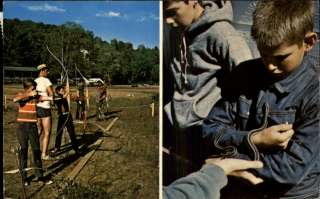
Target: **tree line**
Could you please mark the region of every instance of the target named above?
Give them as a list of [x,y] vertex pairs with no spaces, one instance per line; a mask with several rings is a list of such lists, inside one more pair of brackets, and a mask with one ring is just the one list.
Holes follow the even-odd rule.
[[132,84],[139,83],[158,84],[159,78],[159,49],[156,47],[152,48],[148,48],[143,45],[139,45],[135,50],[132,43],[113,39],[109,42],[105,41],[99,37],[95,36],[93,32],[85,29],[80,25],[72,22],[68,22],[62,25],[54,25],[34,22],[29,20],[9,19],[4,19],[4,37],[3,62],[4,66],[27,67],[35,67],[43,62],[50,67],[50,78],[55,79],[60,78],[61,66],[48,52],[46,46],[60,59],[63,57],[63,62],[67,69],[70,78],[81,77],[76,72],[76,66],[85,77],[98,77],[113,84]]

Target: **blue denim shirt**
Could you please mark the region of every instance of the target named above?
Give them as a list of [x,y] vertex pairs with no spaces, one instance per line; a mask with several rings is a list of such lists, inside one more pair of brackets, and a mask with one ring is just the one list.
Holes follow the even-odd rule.
[[[203,135],[208,138],[212,139],[216,151],[225,155],[230,156],[247,159],[259,159],[264,162],[264,168],[256,170],[256,174],[264,179],[263,189],[259,189],[260,194],[267,194],[271,197],[269,192],[273,192],[272,197],[297,198],[304,198],[313,194],[319,194],[320,184],[320,145],[319,122],[320,117],[319,80],[312,63],[306,55],[300,66],[287,77],[279,81],[272,80],[263,66],[261,59],[251,60],[239,65],[224,82],[223,97],[211,111],[204,123],[203,128]],[[250,140],[252,134],[264,128],[278,124],[282,124],[287,122],[292,125],[295,132],[286,150],[259,151]]]

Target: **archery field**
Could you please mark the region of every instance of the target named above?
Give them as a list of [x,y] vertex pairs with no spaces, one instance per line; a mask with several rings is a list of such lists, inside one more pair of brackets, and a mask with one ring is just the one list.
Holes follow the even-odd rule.
[[[84,153],[80,156],[75,154],[71,147],[67,132],[63,133],[61,150],[64,151],[53,160],[43,161],[45,175],[51,175],[54,184],[44,185],[34,181],[33,170],[28,171],[28,177],[31,182],[25,189],[27,198],[45,199],[58,198],[88,198],[143,199],[158,198],[159,154],[159,117],[158,112],[159,108],[159,91],[157,86],[149,86],[133,88],[129,86],[112,86],[108,91],[112,98],[108,103],[109,107],[105,111],[105,121],[97,121],[95,116],[96,112],[95,97],[96,87],[89,87],[90,104],[88,116],[88,125],[85,131],[82,122],[75,120],[76,103],[71,100],[71,109],[78,141]],[[4,139],[3,154],[4,198],[23,198],[23,190],[19,173],[17,169],[17,156],[13,150],[17,145],[16,131],[17,125],[15,121],[17,113],[17,105],[12,102],[14,95],[22,89],[22,85],[3,85],[6,102],[3,106],[3,130]],[[54,144],[57,125],[57,111],[52,110],[52,130],[50,139],[49,150],[53,148]],[[29,144],[28,168],[33,166],[31,148]],[[76,92],[75,87],[71,87],[71,94]],[[152,105],[154,112],[152,117]]]

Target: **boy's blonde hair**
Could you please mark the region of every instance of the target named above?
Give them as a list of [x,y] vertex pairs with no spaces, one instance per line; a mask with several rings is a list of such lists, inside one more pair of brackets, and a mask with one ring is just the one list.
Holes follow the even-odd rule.
[[286,42],[289,44],[302,44],[306,33],[312,31],[313,31],[314,19],[313,3],[312,0],[259,0],[256,5],[256,9],[253,14],[253,24],[251,30],[251,34],[253,38],[256,42],[258,46],[270,48],[274,48],[278,47],[281,43]]

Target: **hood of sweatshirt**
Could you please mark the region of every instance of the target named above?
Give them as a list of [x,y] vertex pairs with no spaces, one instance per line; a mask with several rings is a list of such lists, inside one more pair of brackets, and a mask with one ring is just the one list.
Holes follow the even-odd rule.
[[232,24],[233,17],[233,13],[232,6],[230,1],[220,0],[208,0],[206,1],[202,1],[202,6],[204,10],[201,16],[195,21],[185,30],[182,33],[181,37],[180,50],[180,54],[181,72],[184,79],[184,84],[188,84],[187,73],[187,68],[190,67],[187,56],[187,44],[186,40],[191,40],[204,32],[209,28],[215,23],[224,21]]
[[213,1],[215,0],[208,1],[210,0],[204,1],[206,0],[202,1],[202,6],[204,9],[204,11],[201,17],[190,25],[185,31],[185,34],[193,34],[194,32],[198,32],[199,29],[205,28],[209,25],[210,26],[214,23],[221,21],[227,21],[231,23],[232,23],[233,19],[233,15],[232,6],[230,1],[218,0]]

